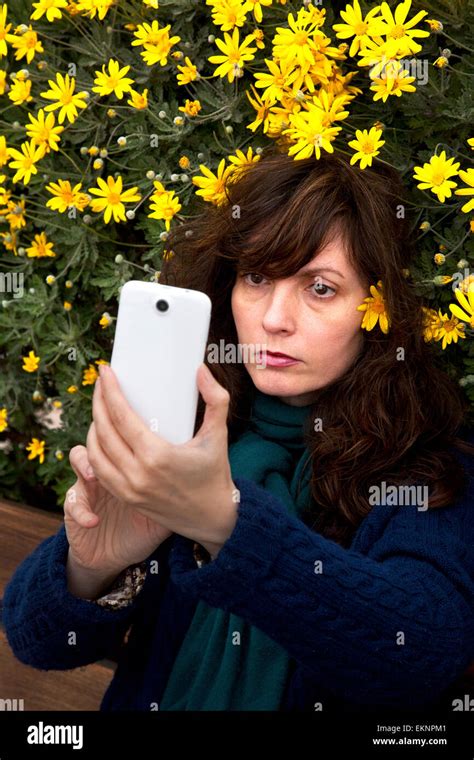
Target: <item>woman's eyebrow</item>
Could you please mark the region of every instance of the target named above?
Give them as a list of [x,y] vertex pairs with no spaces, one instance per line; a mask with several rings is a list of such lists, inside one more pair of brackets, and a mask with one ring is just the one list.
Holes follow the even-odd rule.
[[303,269],[299,272],[297,274],[298,277],[305,277],[309,275],[312,275],[323,272],[332,272],[338,275],[344,280],[344,275],[337,270],[331,267],[314,267],[309,269]]

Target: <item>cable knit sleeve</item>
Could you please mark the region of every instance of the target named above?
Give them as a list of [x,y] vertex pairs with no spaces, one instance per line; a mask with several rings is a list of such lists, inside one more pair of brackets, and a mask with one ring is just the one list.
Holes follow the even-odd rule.
[[474,655],[474,497],[472,476],[466,494],[454,506],[422,511],[413,506],[375,506],[360,527],[349,550],[315,532],[288,512],[277,498],[245,477],[234,480],[241,493],[236,526],[214,561],[198,569],[193,559],[190,540],[178,537],[170,554],[171,579],[181,588],[207,604],[237,614],[278,642],[323,686],[342,699],[362,704],[417,706],[432,702],[467,668]]
[[[64,523],[56,534],[43,541],[18,567],[6,587],[3,600],[2,621],[5,627],[7,638],[14,654],[20,661],[36,668],[64,670],[78,667],[110,656],[119,645],[133,620],[136,609],[148,592],[159,593],[163,583],[159,575],[148,574],[143,591],[126,607],[116,610],[107,609],[91,601],[80,599],[69,592],[67,586],[66,564],[69,546]],[[161,547],[147,559],[158,557]]]

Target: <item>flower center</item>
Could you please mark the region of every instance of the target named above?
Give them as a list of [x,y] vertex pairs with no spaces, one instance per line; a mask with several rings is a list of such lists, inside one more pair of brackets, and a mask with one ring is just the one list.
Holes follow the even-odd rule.
[[360,22],[354,26],[354,31],[357,36],[360,36],[366,33],[368,26],[367,22]]
[[360,149],[362,153],[368,154],[372,153],[374,150],[374,146],[372,141],[370,140],[366,140],[361,142],[361,146]]
[[445,180],[445,176],[442,173],[438,172],[439,173],[434,173],[432,177],[432,184],[436,186],[438,186],[442,185]]
[[389,37],[391,37],[395,39],[399,39],[405,36],[405,29],[403,25],[397,24],[399,25],[395,25],[389,34]]
[[308,36],[306,32],[302,31],[299,32],[294,35],[294,44],[298,45],[303,46],[307,44],[307,38]]

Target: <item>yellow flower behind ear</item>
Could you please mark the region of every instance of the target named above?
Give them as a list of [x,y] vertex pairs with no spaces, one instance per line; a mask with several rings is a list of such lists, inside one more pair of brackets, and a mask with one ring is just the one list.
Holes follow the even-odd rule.
[[365,312],[362,320],[361,327],[369,331],[373,329],[378,322],[383,334],[388,334],[390,323],[390,318],[386,309],[383,293],[383,285],[379,279],[377,286],[371,285],[370,290],[371,296],[366,297],[363,303],[357,307],[357,310]]

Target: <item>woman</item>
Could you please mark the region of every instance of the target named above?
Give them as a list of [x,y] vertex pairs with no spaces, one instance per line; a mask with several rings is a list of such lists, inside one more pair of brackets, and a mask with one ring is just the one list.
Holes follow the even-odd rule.
[[[18,568],[5,591],[4,623],[10,644],[17,658],[38,668],[72,668],[116,654],[119,666],[101,705],[101,710],[338,710],[420,708],[441,702],[474,658],[473,446],[463,442],[465,408],[456,386],[438,365],[431,346],[425,341],[422,302],[407,274],[413,251],[396,173],[383,163],[360,172],[341,154],[296,161],[271,149],[227,186],[228,203],[208,209],[173,232],[161,282],[206,291],[214,304],[208,345],[260,347],[246,360],[203,364],[196,377],[201,395],[194,439],[181,447],[171,446],[151,432],[126,404],[112,370],[104,367],[93,394],[93,421],[84,446],[73,447],[69,459],[78,479],[64,502],[65,526],[36,549]],[[360,328],[370,284],[384,294],[370,308],[370,330]]]

